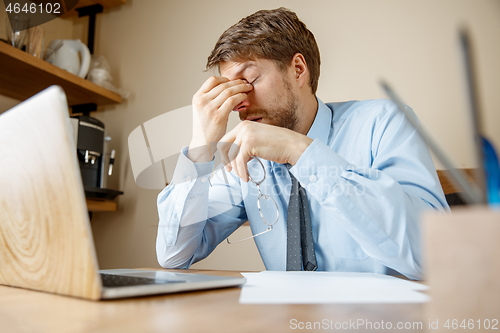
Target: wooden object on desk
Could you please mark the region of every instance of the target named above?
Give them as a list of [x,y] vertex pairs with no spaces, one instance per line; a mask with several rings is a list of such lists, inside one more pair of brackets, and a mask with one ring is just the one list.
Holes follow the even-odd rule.
[[117,210],[117,203],[116,201],[108,200],[102,200],[90,198],[86,198],[87,207],[88,211],[93,212],[113,212]]
[[[398,322],[422,322],[425,326],[428,320],[422,317],[422,304],[258,304],[239,304],[240,288],[231,288],[188,292],[175,294],[96,302],[9,287],[0,286],[0,318],[4,332],[70,332],[74,333],[87,332],[215,332],[223,333],[246,332],[283,332],[304,331],[311,332],[320,330],[291,329],[291,320],[295,319],[297,323],[316,322],[335,325],[363,320],[372,324],[391,321],[394,328]],[[183,270],[167,270],[174,272],[205,274],[240,277],[238,272],[228,271]],[[361,325],[356,331],[363,332],[372,331]],[[330,331],[342,331],[333,327]],[[414,329],[415,333],[422,330]],[[375,332],[385,331],[380,329]]]
[[67,132],[67,118],[62,109],[58,110],[45,99],[55,95],[45,95],[26,102],[15,110],[2,115],[0,119],[0,182],[0,284],[15,286],[95,299],[100,297],[101,282],[97,273],[97,265],[84,197],[84,192],[71,138]]
[[466,324],[470,319],[474,320],[474,328],[469,331],[479,331],[477,319],[481,321],[481,332],[485,320],[497,320],[497,327],[500,327],[500,264],[498,257],[500,252],[500,211],[493,211],[486,207],[474,207],[455,209],[452,214],[427,213],[423,217],[423,233],[425,260],[425,279],[430,288],[430,295],[433,301],[426,305],[426,317],[432,321],[439,320],[439,327],[444,331],[450,331],[443,327],[447,320],[457,319],[459,326],[465,318]]
[[69,106],[74,105],[92,103],[99,105],[112,104],[121,102],[121,96],[113,92],[75,75],[68,72],[41,59],[37,58],[10,45],[0,42],[0,94],[16,99],[24,100],[34,95],[52,85],[58,85],[62,87],[66,94]]
[[[462,191],[457,188],[456,188],[448,170],[437,170],[438,177],[439,179],[445,195],[460,192]],[[460,169],[463,171],[467,174],[469,180],[472,181],[474,178],[475,169]]]

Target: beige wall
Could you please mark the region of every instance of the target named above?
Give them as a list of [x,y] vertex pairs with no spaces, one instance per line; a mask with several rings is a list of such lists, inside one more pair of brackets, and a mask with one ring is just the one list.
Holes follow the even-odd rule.
[[[294,10],[316,36],[322,56],[322,69],[318,95],[324,102],[357,99],[386,98],[377,82],[381,78],[388,80],[463,167],[474,166],[470,153],[466,116],[467,111],[461,60],[458,53],[457,30],[461,23],[469,26],[474,40],[485,129],[496,145],[500,146],[500,112],[496,109],[500,102],[500,62],[500,0],[426,0],[422,1],[382,0],[275,1],[271,0],[237,1],[177,1],[129,0],[127,4],[98,15],[96,53],[104,55],[110,62],[116,85],[133,92],[131,98],[123,104],[103,108],[104,112],[94,114],[104,122],[113,140],[110,145],[118,151],[117,175],[110,183],[126,193],[119,198],[119,212],[95,214],[92,224],[100,265],[104,268],[156,266],[155,243],[157,219],[156,206],[157,191],[139,189],[134,182],[127,153],[127,139],[130,132],[144,122],[165,112],[190,104],[192,95],[210,74],[203,72],[205,61],[219,35],[242,17],[258,10],[284,6]],[[205,268],[257,270],[264,268],[252,241],[236,245],[223,244],[208,258],[196,265]],[[70,28],[66,22],[59,23],[57,33],[71,33],[72,37],[85,39],[86,19],[76,20]],[[0,98],[0,109],[14,103]],[[235,238],[250,233],[245,226]],[[168,128],[165,130],[182,132],[187,128]]]

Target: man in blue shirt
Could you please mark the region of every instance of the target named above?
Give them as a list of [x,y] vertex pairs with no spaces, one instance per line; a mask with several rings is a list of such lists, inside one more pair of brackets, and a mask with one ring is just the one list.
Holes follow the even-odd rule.
[[[444,210],[448,208],[427,146],[410,123],[392,102],[384,100],[360,101],[325,104],[315,96],[320,70],[319,50],[313,35],[292,11],[280,8],[275,10],[263,10],[246,17],[223,33],[208,59],[207,68],[218,67],[221,76],[208,79],[193,97],[193,135],[190,146],[182,150],[171,184],[158,195],[159,226],[157,240],[157,256],[161,267],[185,268],[207,256],[238,227],[248,220],[257,246],[267,270],[287,270],[287,231],[287,214],[291,191],[292,175],[305,190],[317,270],[392,273],[396,271],[414,280],[422,276],[419,216],[424,209]],[[238,112],[242,123],[226,134],[228,117],[231,111]],[[226,168],[208,177],[214,167],[214,154],[218,147]],[[258,186],[249,180],[248,173],[263,177],[259,159],[265,171],[265,180]],[[268,195],[273,200],[259,200],[259,194]],[[263,215],[270,225],[278,217],[269,233]]]

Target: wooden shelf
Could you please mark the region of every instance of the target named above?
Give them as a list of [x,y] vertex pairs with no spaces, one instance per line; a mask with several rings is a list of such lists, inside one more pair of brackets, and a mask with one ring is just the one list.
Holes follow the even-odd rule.
[[93,212],[113,212],[117,210],[117,203],[116,201],[106,200],[100,200],[96,199],[86,198],[87,206],[88,211]]
[[24,100],[52,85],[58,85],[62,87],[66,94],[69,106],[74,105],[92,103],[99,105],[113,104],[121,102],[121,96],[113,92],[55,66],[41,59],[37,58],[10,45],[0,42],[0,94],[16,99]]
[[[121,96],[111,91],[66,71],[43,60],[35,57],[8,44],[0,42],[0,94],[19,100],[25,100],[52,85],[58,85],[62,87],[66,95],[69,106],[92,103],[100,105],[121,103]],[[86,198],[87,207],[90,212],[113,212],[117,210],[117,201]],[[125,4],[127,0],[80,0],[75,8],[85,7],[97,4],[101,4],[105,9]],[[78,16],[78,12],[74,9],[62,16]]]
[[78,16],[78,12],[74,9],[95,5],[98,4],[102,5],[104,9],[110,8],[122,5],[126,3],[126,0],[79,0],[78,4],[73,9],[61,16],[61,17],[66,18],[71,17]]
[[79,0],[78,4],[74,7],[76,8],[80,8],[98,4],[102,5],[105,8],[109,8],[122,5],[126,3],[126,0]]

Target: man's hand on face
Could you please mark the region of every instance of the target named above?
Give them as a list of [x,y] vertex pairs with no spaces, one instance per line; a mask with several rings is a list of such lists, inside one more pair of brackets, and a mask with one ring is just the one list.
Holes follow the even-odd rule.
[[208,147],[209,143],[217,143],[226,133],[229,114],[235,107],[247,98],[247,93],[253,89],[252,85],[243,80],[235,80],[231,81],[227,78],[213,76],[207,80],[195,94],[192,99],[193,117],[193,135],[188,153],[188,157],[194,162],[207,162],[212,160],[215,150]]
[[247,164],[253,156],[276,162],[282,164],[289,163],[294,166],[302,154],[312,142],[313,140],[306,136],[291,130],[271,125],[248,121],[243,121],[231,131],[221,138],[218,147],[222,156],[222,160],[228,172],[232,170],[244,181],[248,183]]

